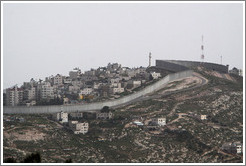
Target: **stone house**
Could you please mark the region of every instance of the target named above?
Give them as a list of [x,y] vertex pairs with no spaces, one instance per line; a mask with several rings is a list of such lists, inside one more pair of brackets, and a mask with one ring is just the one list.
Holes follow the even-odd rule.
[[149,73],[152,75],[153,79],[157,79],[162,76],[161,75],[160,73],[153,72]]
[[76,119],[83,118],[83,113],[81,112],[73,112],[68,115],[73,119]]
[[67,123],[68,121],[68,113],[62,111],[54,114],[53,115],[53,119],[60,122],[61,123]]
[[89,128],[89,124],[86,122],[81,123],[77,121],[69,121],[69,126],[74,133],[74,134],[78,134],[82,133],[83,134],[87,133]]
[[228,153],[236,154],[240,154],[243,153],[243,144],[239,142],[227,142],[229,143],[224,143],[221,148],[222,150]]
[[102,110],[96,113],[96,119],[112,119],[113,115],[114,114],[110,111],[102,111]]
[[152,120],[152,124],[159,125],[157,126],[162,126],[166,125],[166,118],[153,118]]

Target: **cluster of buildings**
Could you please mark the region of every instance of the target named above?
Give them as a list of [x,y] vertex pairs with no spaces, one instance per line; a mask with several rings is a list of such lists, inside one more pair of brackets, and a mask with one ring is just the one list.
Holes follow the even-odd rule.
[[54,76],[46,77],[44,81],[40,79],[37,81],[32,79],[28,82],[24,82],[21,87],[14,86],[5,90],[4,93],[4,105],[10,106],[25,105],[29,106],[36,105],[46,105],[50,104],[54,105],[59,104],[72,104],[105,100],[111,98],[118,98],[120,93],[126,92],[130,92],[134,89],[154,79],[158,79],[162,75],[159,73],[146,71],[147,68],[142,67],[136,68],[121,67],[121,65],[117,63],[109,64],[105,67],[100,67],[97,69],[93,69],[86,71],[82,73],[79,68],[75,68],[69,72],[69,76],[62,76],[60,73]]
[[[82,112],[75,112],[69,113],[61,111],[61,112],[56,113],[52,115],[53,120],[57,121],[63,124],[66,124],[70,130],[72,130],[74,134],[86,134],[89,130],[89,123],[85,120],[86,118],[84,117]],[[96,119],[100,119],[104,120],[111,119],[113,118],[113,114],[111,110],[103,110],[103,109],[95,113],[96,115],[95,114]]]
[[[86,122],[81,122],[77,121],[83,118],[83,113],[79,113],[79,112],[72,113],[69,115],[67,112],[64,112],[62,111],[54,114],[53,113],[53,118],[54,120],[59,122],[63,124],[68,124],[69,128],[75,133],[73,134],[80,134],[80,133],[84,134],[88,132],[89,128],[89,124]],[[76,117],[78,120],[74,120]],[[69,117],[70,115],[70,118]]]

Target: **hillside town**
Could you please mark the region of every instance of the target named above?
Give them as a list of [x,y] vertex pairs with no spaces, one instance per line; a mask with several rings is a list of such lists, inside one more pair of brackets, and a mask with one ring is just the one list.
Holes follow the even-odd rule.
[[81,104],[118,98],[131,93],[135,90],[142,86],[146,85],[152,81],[156,80],[163,76],[159,73],[154,71],[148,71],[146,67],[131,68],[125,67],[121,67],[121,65],[117,63],[109,64],[105,67],[100,67],[97,69],[92,69],[88,71],[83,72],[77,67],[69,72],[69,76],[65,76],[58,74],[54,76],[46,77],[45,80],[36,80],[32,78],[29,82],[24,82],[22,86],[19,87],[16,85],[12,87],[5,90],[3,95],[4,101],[4,106],[15,106],[24,105],[28,106],[41,105],[56,105]]

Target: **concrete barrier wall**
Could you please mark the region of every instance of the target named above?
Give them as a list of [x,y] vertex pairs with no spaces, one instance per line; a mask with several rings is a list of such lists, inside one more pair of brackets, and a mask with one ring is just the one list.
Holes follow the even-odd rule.
[[156,60],[156,65],[159,64],[159,65],[164,67],[166,65],[162,65],[161,62],[162,61],[162,63],[172,63],[171,67],[175,69],[179,69],[179,67],[175,67],[175,65],[181,65],[185,67],[191,68],[192,67],[202,66],[210,70],[218,71],[219,72],[224,73],[228,73],[228,66],[223,65],[219,64],[204,62],[203,63],[195,61],[188,61],[174,60]]
[[156,67],[169,71],[174,72],[178,72],[186,70],[189,70],[189,68],[183,65],[178,64],[166,61],[160,60],[156,60]]
[[72,112],[77,111],[81,112],[94,111],[102,109],[104,106],[115,107],[124,104],[128,103],[143,96],[147,94],[152,93],[161,89],[167,84],[172,81],[183,78],[192,76],[193,72],[192,70],[188,70],[180,72],[171,74],[170,74],[155,83],[154,83],[139,91],[129,95],[123,97],[118,99],[101,102],[87,104],[81,105],[62,105],[56,106],[58,105],[50,106],[30,106],[32,107],[20,106],[10,107],[4,106],[3,109],[3,113],[6,114],[12,114],[16,113],[25,114],[46,113],[53,113],[60,112],[61,110],[65,112]]

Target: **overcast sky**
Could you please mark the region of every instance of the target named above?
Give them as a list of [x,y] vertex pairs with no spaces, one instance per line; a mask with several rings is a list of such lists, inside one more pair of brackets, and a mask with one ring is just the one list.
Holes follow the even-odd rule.
[[84,3],[70,4],[48,3],[36,3],[32,4],[26,3],[10,4],[6,2],[3,6],[3,87],[5,88],[28,81],[32,78],[37,79],[43,79],[48,76],[59,74],[66,75],[75,67],[79,67],[83,71],[116,62],[129,67],[148,66],[148,54],[152,51],[152,65],[155,65],[155,59],[164,59],[189,60],[200,61],[201,53],[201,36],[204,35],[204,47],[205,61],[216,63],[220,63],[220,56],[223,56],[222,63],[227,64],[231,67],[243,68],[243,4],[223,3],[213,4],[198,3],[200,4],[182,3],[169,4],[167,3],[126,3],[120,4],[96,3],[92,4]]

